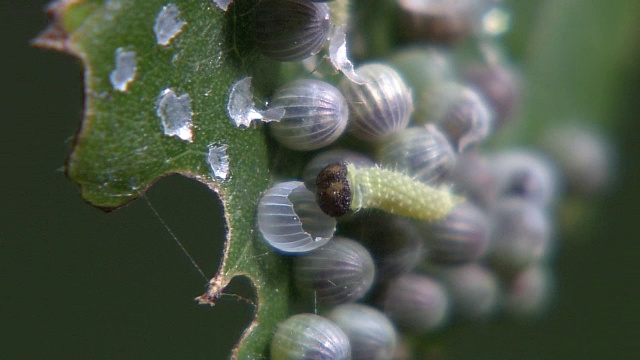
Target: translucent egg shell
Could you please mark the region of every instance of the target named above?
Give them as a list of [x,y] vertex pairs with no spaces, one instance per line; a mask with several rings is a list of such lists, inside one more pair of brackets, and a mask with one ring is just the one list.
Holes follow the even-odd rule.
[[303,60],[320,51],[328,36],[331,26],[330,13],[328,5],[304,0],[262,0],[257,3],[253,13],[254,39],[257,47],[261,53],[270,58],[281,61],[288,61]]
[[293,274],[296,286],[306,298],[315,298],[318,304],[325,305],[333,305],[351,302],[361,299],[369,290],[373,283],[375,275],[375,268],[373,260],[367,249],[353,240],[341,237],[336,237],[330,242],[313,252],[294,259]]
[[258,227],[267,243],[272,247],[279,251],[290,254],[304,253],[316,249],[325,244],[331,239],[335,231],[336,225],[335,219],[324,214],[315,201],[315,195],[304,187],[304,183],[297,181],[290,181],[276,184],[265,192],[258,205]]
[[459,264],[466,263],[480,259],[488,250],[490,239],[490,223],[484,212],[470,202],[466,202],[456,206],[443,220],[422,224],[428,252],[428,258],[436,263],[449,264]]
[[380,148],[379,155],[381,163],[389,168],[404,172],[422,182],[432,184],[441,180],[454,168],[456,155],[450,143],[440,130],[430,124],[424,127],[414,127],[405,129],[391,138],[389,142]]
[[312,150],[324,147],[334,142],[345,130],[348,120],[348,106],[345,99],[338,89],[327,83],[321,81],[308,79],[300,79],[287,84],[277,90],[272,98],[270,109],[283,109],[284,116],[277,122],[270,122],[271,135],[279,142],[289,148],[296,150]]
[[395,329],[388,317],[381,312],[369,306],[358,304],[344,304],[336,307],[327,314],[328,318],[336,323],[345,333],[349,339],[351,346],[352,360],[385,360],[392,359],[396,351],[397,343],[397,334]]
[[435,330],[443,325],[448,318],[449,306],[449,299],[445,288],[440,284],[427,276],[415,274],[404,274],[390,281],[383,297],[382,304],[385,313],[401,328],[408,331],[422,333]]
[[272,340],[271,345],[270,352],[272,360],[306,360],[310,359],[323,360],[346,360],[351,359],[350,352],[350,344],[346,334],[333,322],[323,317],[312,314],[300,314],[292,316],[278,325]]
[[411,90],[407,86],[399,73],[390,66],[379,63],[372,63],[358,67],[355,72],[366,82],[360,86],[346,78],[341,81],[340,86],[349,104],[351,117],[351,125],[350,130],[354,136],[367,141],[382,141],[390,135],[403,129],[408,125],[410,117],[413,111],[413,102]]

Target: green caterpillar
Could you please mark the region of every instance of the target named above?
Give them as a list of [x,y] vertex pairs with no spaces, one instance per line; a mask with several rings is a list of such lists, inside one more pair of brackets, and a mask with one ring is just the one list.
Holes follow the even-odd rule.
[[329,215],[335,217],[343,215],[349,212],[367,208],[377,208],[391,213],[416,219],[430,221],[442,219],[463,199],[451,193],[450,189],[432,187],[401,173],[377,167],[367,168],[357,168],[353,165],[348,163],[338,163],[327,166],[321,171],[316,180],[316,199],[321,209]]

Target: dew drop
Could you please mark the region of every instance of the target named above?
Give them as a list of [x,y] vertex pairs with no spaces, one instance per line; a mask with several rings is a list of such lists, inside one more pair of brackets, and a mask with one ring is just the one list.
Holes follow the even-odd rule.
[[228,146],[223,144],[224,145],[213,145],[212,143],[209,147],[207,158],[207,162],[211,170],[212,177],[222,180],[228,180],[230,172],[229,169],[229,158],[227,152]]
[[193,142],[192,122],[193,112],[191,106],[191,97],[187,94],[177,95],[173,89],[167,88],[161,92],[158,97],[156,113],[161,119],[164,129],[165,136],[176,136],[185,141]]
[[183,26],[187,24],[187,23],[179,18],[180,12],[176,5],[172,4],[168,4],[162,8],[157,17],[154,26],[154,31],[159,45],[166,46],[182,31]]
[[129,86],[135,78],[136,72],[136,55],[134,51],[128,51],[123,48],[118,48],[115,53],[115,68],[110,75],[110,80],[113,86],[117,91],[126,92]]

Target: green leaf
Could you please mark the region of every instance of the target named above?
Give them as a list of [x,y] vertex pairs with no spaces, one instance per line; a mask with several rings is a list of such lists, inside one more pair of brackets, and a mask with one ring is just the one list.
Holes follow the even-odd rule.
[[[247,15],[255,1],[236,0],[225,13],[211,1],[176,0],[171,2],[178,12],[175,37],[159,38],[153,30],[160,12],[170,6],[166,0],[75,1],[61,0],[50,6],[52,25],[35,40],[36,45],[71,53],[82,61],[85,71],[85,106],[84,119],[67,162],[67,175],[80,186],[85,201],[106,210],[113,210],[139,197],[160,177],[176,173],[198,180],[218,194],[224,207],[228,232],[222,264],[208,291],[197,300],[212,305],[234,276],[248,276],[256,289],[258,304],[255,318],[234,350],[233,358],[266,357],[273,327],[289,314],[289,276],[288,263],[268,248],[254,229],[256,205],[261,194],[272,182],[269,146],[263,126],[242,129],[235,126],[225,112],[230,85],[240,78],[253,75],[259,91],[276,82],[282,66],[256,54],[250,41]],[[192,140],[186,130],[181,137],[167,135],[162,121],[162,94],[172,92],[183,107],[182,114],[192,118]],[[230,172],[229,179],[215,177],[207,162],[209,146],[226,146]],[[112,79],[118,53],[136,57],[134,75],[123,73],[120,80]]]

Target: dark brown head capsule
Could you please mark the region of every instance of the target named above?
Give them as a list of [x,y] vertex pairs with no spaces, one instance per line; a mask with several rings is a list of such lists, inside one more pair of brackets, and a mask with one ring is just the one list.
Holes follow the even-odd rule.
[[302,60],[318,52],[327,39],[331,25],[329,8],[327,4],[313,2],[306,0],[262,0],[257,4],[253,13],[254,35],[256,46],[266,56],[275,60],[284,61]]
[[321,209],[327,214],[334,217],[345,215],[349,212],[352,200],[350,186],[347,177],[348,172],[346,163],[336,163],[325,167],[319,174],[316,180],[316,200]]

